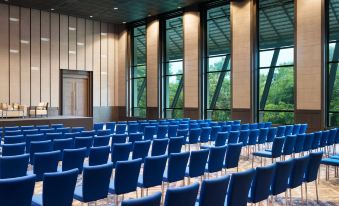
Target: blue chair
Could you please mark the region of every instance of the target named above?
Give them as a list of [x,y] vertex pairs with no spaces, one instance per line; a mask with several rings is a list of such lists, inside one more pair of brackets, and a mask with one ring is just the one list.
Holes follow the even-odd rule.
[[149,196],[137,199],[133,199],[125,200],[122,201],[121,206],[160,206],[161,200],[161,196],[162,196],[160,192],[157,192]]
[[[276,196],[284,192],[285,192],[285,196],[286,206],[287,204],[287,192],[289,180],[293,167],[294,161],[292,158],[285,161],[278,162],[274,163],[276,164],[276,169],[271,187],[271,195]],[[273,200],[274,202],[274,198],[272,198]]]
[[221,129],[222,132],[230,132],[232,127],[231,125],[223,125]]
[[36,125],[35,128],[40,130],[41,129],[48,129],[49,127],[49,125]]
[[296,158],[295,157],[294,162],[288,186],[289,190],[290,201],[290,205],[292,205],[292,198],[291,189],[301,186],[301,197],[303,192],[302,189],[302,184],[304,180],[305,173],[309,162],[310,157],[308,156],[303,156],[305,157]]
[[209,174],[217,172],[222,171],[225,157],[227,146],[225,145],[226,146],[212,147],[210,148],[208,161],[206,165],[205,172],[207,172],[207,176],[209,179]]
[[138,141],[134,142],[133,147],[132,159],[142,159],[142,163],[147,155],[148,156],[149,151],[151,143],[150,139],[145,141]]
[[111,163],[106,163],[108,164],[93,166],[84,166],[83,177],[82,185],[75,188],[74,195],[74,199],[75,199],[82,202],[91,202],[107,198],[108,194],[109,187],[111,175],[112,175],[113,164]]
[[139,131],[140,133],[144,133],[145,127],[151,125],[147,122],[143,122],[139,124]]
[[[76,169],[63,172],[45,173],[43,179],[43,187],[42,194],[34,195],[32,201],[32,206],[41,206],[45,205],[54,206],[71,206],[73,201],[73,196],[79,171]],[[57,192],[61,190],[63,192]]]
[[69,133],[71,132],[71,128],[69,127],[66,127],[62,128],[57,128],[56,131],[57,133],[61,132],[62,134]]
[[266,143],[267,141],[268,132],[268,128],[260,128],[259,131],[258,141],[257,143],[258,145],[262,145]]
[[120,143],[126,143],[128,135],[126,134],[113,134],[111,144]]
[[16,130],[10,131],[12,130],[8,131],[5,130],[4,132],[4,136],[15,136],[22,135],[23,134],[21,130]]
[[311,150],[314,137],[314,134],[312,133],[307,133],[309,134],[305,134],[305,136],[303,148],[303,152],[309,152]]
[[53,172],[57,172],[58,164],[60,159],[61,153],[60,151],[50,151],[52,152],[47,152],[35,153],[34,156],[34,160],[33,171],[28,171],[28,174],[30,174],[34,173],[36,176],[36,181],[42,181],[44,173]]
[[0,179],[0,195],[1,205],[4,206],[11,206],[15,205],[19,206],[31,206],[32,202],[32,197],[34,192],[35,180],[36,176],[34,175],[28,175],[30,176],[18,177],[16,178]]
[[3,144],[2,147],[2,156],[12,156],[25,154],[25,150],[26,144],[24,143],[19,143],[17,144]]
[[132,147],[133,147],[132,143],[123,143],[121,144],[113,144],[111,148],[111,160],[113,164],[114,169],[115,168],[117,161],[127,161],[129,157],[130,152],[132,151]]
[[285,143],[284,143],[282,155],[283,155],[283,156],[284,161],[287,155],[292,155],[294,151],[294,147],[296,140],[296,136],[294,135],[288,135],[285,139]]
[[85,147],[87,149],[86,154],[87,157],[89,154],[89,150],[91,146],[92,148],[93,144],[93,136],[87,136],[85,137],[76,137],[74,141],[74,148],[83,148]]
[[253,169],[252,169],[241,172],[232,174],[229,185],[226,200],[226,205],[229,206],[238,206],[247,205],[247,199],[251,185],[253,178],[255,174],[255,170]]
[[95,136],[93,139],[93,147],[97,147],[110,145],[109,144],[109,143],[111,139],[111,135],[106,135],[102,136]]
[[115,127],[116,123],[114,122],[107,122],[106,125],[106,129],[109,129],[111,132],[112,135],[115,131]]
[[317,183],[318,173],[320,166],[321,161],[323,154],[323,153],[321,150],[320,152],[310,153],[309,157],[309,161],[306,169],[304,179],[306,191],[306,206],[308,201],[307,196],[307,183],[315,182],[316,194],[317,202],[319,205],[319,200]]
[[284,136],[292,135],[294,125],[286,125],[285,134]]
[[252,169],[254,165],[254,156],[257,156],[263,158],[271,158],[271,162],[273,163],[275,159],[281,156],[282,154],[282,149],[284,145],[285,139],[284,137],[276,137],[273,142],[272,149],[273,150],[266,150],[255,152],[251,155],[253,155],[252,162]]
[[232,124],[231,129],[231,131],[236,131],[240,130],[240,124]]
[[[179,181],[184,180],[185,176],[185,172],[190,154],[191,153],[185,152],[181,153],[171,154],[169,156],[168,165],[164,172],[163,181],[165,183],[167,183],[167,187],[169,187],[169,183],[175,182]],[[162,192],[164,195],[164,187],[162,187]]]
[[88,131],[83,131],[80,133],[80,137],[92,137],[96,135],[94,134],[96,134],[94,130],[90,130]]
[[4,144],[10,144],[25,143],[26,141],[26,137],[23,135],[18,135],[14,136],[4,136]]
[[62,152],[65,150],[63,149],[73,149],[74,147],[74,142],[72,138],[67,138],[69,139],[57,139],[53,141],[53,149],[54,151],[59,150]]
[[301,124],[299,132],[299,134],[303,134],[306,133],[308,126],[308,124]]
[[128,134],[133,133],[138,133],[139,131],[139,123],[131,123],[133,124],[129,124],[128,127]]
[[90,148],[89,157],[88,165],[90,166],[101,165],[101,164],[105,164],[108,162],[108,158],[110,153],[110,146],[101,146],[99,147],[92,147]]
[[240,130],[239,137],[239,143],[242,143],[244,147],[247,146],[249,138],[249,130]]
[[161,156],[147,157],[145,158],[143,171],[142,175],[139,176],[138,181],[138,185],[141,189],[141,195],[143,198],[144,194],[144,190],[146,187],[146,192],[148,195],[148,188],[154,187],[157,186],[162,185],[163,176],[165,169],[167,161],[167,155],[159,155]]
[[180,137],[184,137],[184,141],[183,144],[186,144],[187,136],[188,138],[189,130],[187,129],[178,129],[177,132],[177,136]]
[[266,122],[259,122],[258,125],[258,129],[267,128],[269,127],[266,127]]
[[201,129],[199,128],[193,128],[195,129],[190,129],[189,135],[188,136],[188,140],[186,140],[186,144],[187,143],[189,147],[189,151],[191,151],[191,149],[190,145],[193,144],[197,144],[199,142],[199,138],[201,134]]
[[296,135],[299,134],[300,129],[301,125],[302,124],[297,124],[293,125],[292,135]]
[[6,126],[8,127],[4,127],[3,130],[6,131],[15,131],[20,130],[20,127],[18,126]]
[[50,128],[46,129],[39,129],[39,133],[45,134],[46,135],[48,133],[54,133],[55,131],[55,129],[53,128]]
[[138,141],[142,141],[143,139],[143,133],[139,133],[140,132],[136,133],[130,133],[129,135],[128,142],[130,142],[134,144],[134,142]]
[[136,160],[124,161],[118,161],[116,164],[114,181],[110,183],[109,188],[109,193],[116,195],[116,205],[119,205],[118,199],[119,195],[120,195],[136,191],[137,187],[138,179],[142,162],[142,159],[134,159]]
[[327,145],[328,138],[329,132],[327,129],[326,131],[322,131],[321,139],[320,144],[320,146],[322,149],[323,147],[326,152],[326,148],[325,148]]
[[238,143],[240,134],[240,131],[232,131],[229,133],[228,144],[233,144]]
[[185,176],[188,177],[188,182],[190,185],[190,178],[201,177],[203,177],[205,170],[206,164],[208,159],[209,151],[208,149],[203,149],[205,150],[193,151],[191,152],[188,166],[186,169]]
[[211,127],[202,127],[201,130],[200,141],[198,142],[203,143],[207,143],[209,140],[211,132]]
[[38,141],[36,142],[34,141],[30,143],[30,163],[33,164],[34,164],[34,154],[37,153],[49,152],[53,150],[53,143],[49,140],[45,141]]
[[104,129],[104,126],[105,124],[101,122],[97,123],[94,123],[93,128],[95,131],[102,130]]
[[44,141],[48,140],[45,134],[37,133],[39,134],[32,134],[26,135],[26,149],[28,153],[30,150],[30,142],[37,141]]
[[71,131],[73,132],[71,133],[80,133],[84,131],[86,129],[83,127],[72,127]]
[[247,147],[251,147],[255,149],[253,150],[256,150],[256,147],[255,147],[258,141],[259,133],[259,129],[252,129],[254,130],[250,130],[249,133],[249,140],[247,145],[249,146]]
[[278,126],[277,130],[276,137],[281,137],[285,136],[285,134],[286,126]]
[[30,129],[28,130],[24,130],[22,131],[23,135],[24,135],[27,136],[25,135],[38,134],[39,132],[39,130],[37,129]]
[[20,126],[20,128],[22,131],[27,130],[33,130],[34,129],[34,125],[29,125],[25,126]]
[[157,134],[157,138],[160,139],[166,138],[166,136],[168,132],[168,125],[159,125],[158,127]]
[[241,124],[240,129],[241,130],[249,130],[249,124]]
[[228,186],[230,180],[230,176],[223,176],[223,177],[206,180],[202,182],[200,194],[199,199],[199,206],[211,206],[209,205],[218,206],[224,206],[225,204],[226,197]]
[[334,147],[336,136],[338,130],[339,129],[335,128],[330,130],[329,131],[327,142],[326,144],[327,146],[327,154],[328,156],[330,154],[331,146],[334,154]]
[[276,166],[277,165],[273,164],[272,165],[264,167],[257,167],[256,170],[255,175],[253,179],[252,185],[249,193],[248,202],[253,203],[258,203],[264,200],[269,198],[271,191],[271,187],[273,180],[275,174]]
[[251,123],[249,126],[249,130],[251,130],[258,129],[258,124],[256,123]]
[[179,130],[189,129],[189,125],[187,124],[179,124],[178,127]]
[[86,156],[87,149],[85,148],[80,148],[76,149],[65,149],[63,152],[62,162],[62,166],[61,170],[64,171],[65,171],[77,168],[80,174],[82,173],[83,169],[84,160]]
[[297,134],[296,137],[296,139],[294,147],[294,154],[303,152],[304,143],[306,135],[307,134]]
[[168,130],[168,135],[169,139],[171,137],[176,137],[177,135],[178,125],[169,125]]
[[276,136],[277,132],[277,128],[275,127],[270,127],[268,131],[267,138],[266,142],[268,143],[272,143],[274,139]]
[[221,126],[213,126],[211,130],[210,139],[210,141],[215,141],[217,137],[217,135],[221,130]]
[[185,140],[184,141],[184,137],[172,137],[170,138],[169,139],[168,150],[168,154],[176,153],[180,153]]
[[197,198],[199,188],[199,184],[198,183],[194,183],[194,184],[187,186],[176,188],[169,188],[166,192],[166,196],[164,204],[164,206],[194,206]]
[[272,122],[265,122],[265,128],[270,128],[272,126]]
[[26,176],[27,175],[27,171],[29,159],[29,154],[21,154],[23,155],[9,156],[8,157],[4,156],[0,157],[0,179],[11,178]]
[[320,146],[320,144],[322,136],[322,132],[321,131],[319,132],[315,132],[313,138],[312,146],[311,149],[314,150],[319,148]]
[[111,133],[111,131],[107,129],[105,130],[97,130],[96,133],[97,136],[101,136],[110,135]]
[[230,135],[229,132],[218,132],[217,136],[214,143],[214,146],[222,146],[226,145],[226,141],[227,141]]
[[238,172],[238,168],[241,151],[243,145],[241,144],[243,143],[239,143],[235,144],[229,144],[227,147],[225,160],[223,166],[223,167],[225,170],[225,175],[226,173],[226,169],[237,168],[237,172]]
[[125,134],[126,133],[126,129],[127,125],[125,124],[116,124],[115,127],[115,133],[118,134]]
[[167,138],[165,139],[155,139],[152,141],[151,156],[157,156],[166,154],[166,152],[169,140]]
[[51,124],[50,127],[55,129],[59,128],[63,128],[65,126],[62,124],[56,123],[58,124]]

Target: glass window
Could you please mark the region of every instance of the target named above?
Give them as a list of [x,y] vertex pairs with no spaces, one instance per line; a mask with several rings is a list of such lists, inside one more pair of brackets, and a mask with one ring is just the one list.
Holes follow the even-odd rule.
[[184,104],[183,93],[183,54],[183,26],[182,17],[181,16],[172,18],[165,20],[164,44],[164,63],[163,61],[164,69],[164,108],[164,114],[165,118],[179,118],[183,117],[183,108]]
[[258,121],[269,121],[278,124],[292,124],[294,121],[294,0],[259,0],[258,13],[258,32],[259,36],[258,40],[259,50],[258,73]]
[[204,93],[205,101],[205,116],[207,119],[220,120],[227,120],[230,118],[231,100],[231,60],[230,23],[230,4],[228,3],[224,5],[208,9],[206,13],[205,23],[206,43],[206,49],[205,54],[206,62],[204,75],[205,83]]
[[131,41],[132,45],[131,47],[132,51],[131,72],[131,76],[130,80],[131,84],[131,115],[135,117],[146,117],[146,59],[146,27],[145,25],[139,26],[132,29]]
[[328,126],[333,127],[339,127],[339,73],[338,69],[339,59],[339,21],[338,17],[339,13],[339,0],[329,0],[328,3],[329,3],[328,7],[329,11],[327,12],[329,21],[328,22],[328,51],[327,78],[327,106]]

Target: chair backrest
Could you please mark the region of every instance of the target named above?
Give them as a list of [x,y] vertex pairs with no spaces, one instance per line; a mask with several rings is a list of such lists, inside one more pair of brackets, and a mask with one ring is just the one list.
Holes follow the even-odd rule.
[[[78,173],[79,173],[78,169],[73,169],[71,170],[65,171],[63,172],[45,173],[43,179],[43,188],[42,195],[43,205],[55,206],[66,205],[72,205],[73,199],[73,195],[77,179]],[[63,191],[61,192],[55,192],[57,191]]]
[[154,139],[152,142],[151,156],[153,156],[164,155],[166,152],[169,140],[167,138],[165,139]]
[[55,131],[55,129],[53,128],[48,128],[44,129],[38,129],[41,131],[39,132],[45,134],[50,133],[54,133]]
[[30,143],[34,141],[44,141],[48,140],[46,136],[44,135],[46,134],[42,134],[41,133],[37,134],[34,134],[26,135],[26,149],[28,153],[30,150]]
[[188,186],[181,187],[177,188],[169,188],[166,192],[166,196],[164,204],[164,206],[194,206],[197,198],[199,188],[199,184],[197,183],[195,183]]
[[276,136],[277,132],[277,128],[275,127],[270,127],[268,131],[267,138],[266,142],[273,142],[273,141]]
[[20,126],[20,127],[22,131],[27,130],[33,130],[34,129],[34,125],[29,125],[25,126]]
[[285,134],[285,136],[292,135],[294,125],[286,125]]
[[25,143],[19,143],[15,144],[3,144],[2,147],[2,156],[6,156],[21,155],[25,153],[25,149],[26,145]]
[[26,141],[26,137],[23,135],[17,135],[13,136],[4,136],[4,143],[7,144],[25,143]]
[[95,131],[94,130],[91,130],[87,131],[81,131],[80,136],[83,137],[93,137],[95,135]]
[[8,157],[4,156],[0,157],[0,179],[9,178],[13,178],[17,177],[26,176],[27,175],[27,171],[29,159],[29,154],[21,154],[23,155],[9,156]]
[[56,123],[58,124],[51,124],[50,127],[55,129],[58,128],[62,128],[65,126],[62,124]]
[[339,129],[337,129],[337,131],[335,139],[335,144],[339,143]]
[[62,153],[64,149],[70,149],[74,148],[74,140],[72,138],[68,138],[66,139],[55,139],[53,142],[53,148],[54,152],[56,150],[60,150]]
[[231,144],[238,143],[240,134],[240,131],[232,131],[229,133],[228,144]]
[[63,171],[64,171],[76,168],[79,170],[79,173],[82,173],[83,169],[84,160],[86,156],[87,149],[85,148],[79,148],[77,149],[66,149],[63,151],[62,170]]
[[49,125],[36,125],[35,127],[40,130],[41,129],[48,129],[49,127]]
[[322,131],[322,134],[320,143],[320,147],[325,147],[327,144],[329,134],[329,130],[324,130],[326,131]]
[[128,160],[130,152],[132,151],[132,143],[121,143],[123,144],[118,143],[117,144],[113,144],[111,150],[111,160],[115,168],[115,166],[117,161],[124,161]]
[[249,123],[249,128],[250,130],[257,129],[258,129],[258,124],[256,123],[251,123],[250,125]]
[[83,179],[82,189],[84,202],[88,202],[95,201],[97,200],[106,198],[108,194],[110,180],[112,172],[113,167],[113,163],[106,163],[108,164],[93,166],[84,166]]
[[69,127],[65,127],[63,128],[58,128],[57,127],[56,132],[60,132],[64,134],[66,133],[70,133],[71,132],[71,128]]
[[168,125],[159,125],[158,127],[157,134],[157,138],[160,139],[166,138],[166,136],[168,132]]
[[253,129],[249,131],[249,138],[248,145],[253,145],[257,144],[257,142],[259,135],[259,129]]
[[105,135],[101,136],[95,136],[93,140],[93,146],[96,147],[105,146],[109,145],[110,139],[111,139],[111,135]]
[[218,132],[217,137],[216,137],[214,145],[217,146],[223,146],[225,145],[227,140],[229,139],[230,135],[230,133],[228,132]]
[[305,174],[305,181],[307,182],[311,182],[316,180],[318,176],[318,173],[321,161],[323,154],[323,153],[321,150],[320,152],[316,152],[312,153],[309,154],[309,160],[307,168]]
[[137,133],[139,130],[139,123],[132,123],[128,125],[128,133]]
[[292,158],[285,161],[278,162],[274,163],[276,164],[276,168],[272,184],[271,189],[272,196],[273,195],[277,195],[282,193],[286,191],[288,187],[288,182],[292,172],[294,161]]
[[262,144],[266,143],[268,132],[268,128],[260,128],[258,140],[258,144]]
[[278,126],[277,130],[276,137],[281,137],[285,136],[285,134],[286,126]]
[[267,127],[266,126],[266,122],[259,122],[258,125],[258,129],[265,128],[269,128]]
[[225,204],[226,197],[228,185],[230,180],[230,176],[228,174],[227,176],[223,176],[219,178],[209,179],[202,182],[200,194],[199,199],[199,206],[211,206],[209,205],[218,206],[224,206]]
[[155,126],[145,126],[144,131],[144,140],[152,140],[157,133],[157,127]]
[[335,140],[337,132],[337,130],[339,129],[335,128],[330,130],[329,131],[327,142],[327,145],[330,146],[334,144],[335,142]]
[[294,126],[293,124],[293,129],[292,134],[295,135],[299,134],[300,129],[301,125],[302,124],[295,124]]
[[77,133],[78,131],[79,134],[86,129],[83,127],[72,127],[72,131],[71,129],[72,133]]
[[189,129],[189,125],[185,123],[184,125],[183,123],[178,125],[179,126],[178,129],[181,130],[185,129]]
[[210,173],[217,172],[222,170],[225,157],[226,151],[227,146],[226,145],[224,146],[216,147],[212,147],[210,148],[210,152],[207,167],[207,171]]
[[113,134],[111,144],[121,143],[125,143],[127,139],[128,135],[124,133],[125,134]]
[[242,143],[239,143],[235,144],[229,144],[227,147],[226,155],[225,159],[224,168],[226,168],[226,169],[238,167],[238,165],[240,157],[242,146],[243,146]]
[[272,122],[265,122],[265,126],[266,128],[270,128],[272,126]]
[[230,132],[232,128],[232,126],[230,125],[223,125],[221,131],[224,132]]
[[74,143],[74,147],[76,148],[80,148],[84,147],[89,148],[93,146],[93,136],[89,136],[85,137],[76,137]]
[[39,132],[39,130],[37,129],[29,129],[27,130],[23,130],[22,132],[25,136],[31,134],[38,134]]
[[297,134],[296,137],[296,139],[294,147],[294,153],[299,153],[303,151],[304,142],[305,140],[306,134]]
[[21,130],[8,130],[10,131],[6,130],[4,132],[4,136],[13,136],[22,135],[23,134]]
[[306,133],[308,126],[308,124],[301,124],[299,132],[299,134],[303,134]]
[[180,135],[180,137],[184,137],[184,141],[186,141],[189,133],[189,129],[179,129],[178,128],[177,133],[178,138]]
[[304,177],[309,161],[310,158],[309,155],[303,157],[297,158],[295,158],[294,161],[292,172],[289,181],[289,188],[293,188],[292,189],[296,187],[301,186],[304,180]]
[[192,128],[194,129],[190,129],[188,139],[188,143],[191,144],[195,144],[199,142],[199,138],[201,134],[201,129],[199,128]]
[[161,156],[147,157],[145,159],[143,173],[143,187],[146,188],[147,188],[160,185],[162,184],[163,176],[165,169],[167,161],[167,155],[159,155]]
[[249,130],[240,130],[239,139],[239,143],[241,143],[244,145],[242,146],[247,146],[249,137]]
[[107,122],[106,125],[106,129],[109,129],[111,132],[111,134],[115,132],[115,127],[116,123],[114,122]]
[[63,133],[60,132],[56,133],[58,132],[54,132],[52,133],[46,133],[46,139],[49,140],[54,141],[52,140],[58,139],[62,139],[63,137]]
[[34,175],[28,175],[30,176],[18,177],[16,178],[0,179],[0,193],[1,205],[4,206],[20,205],[21,206],[31,206],[32,204],[32,198],[34,190],[36,176]]
[[240,130],[249,130],[249,124],[241,124]]
[[107,163],[110,152],[110,146],[106,145],[108,146],[92,147],[90,148],[89,157],[89,166],[91,166],[105,164]]
[[98,122],[100,123],[94,123],[93,128],[95,131],[100,130],[102,130],[103,129],[105,124],[102,122]]
[[56,172],[57,170],[58,164],[61,156],[61,152],[59,151],[50,151],[52,152],[47,152],[35,153],[34,158],[34,162],[33,171],[36,176],[37,174],[37,180],[40,181],[43,179],[43,174],[45,173],[52,172]]
[[320,147],[320,144],[322,136],[322,132],[320,131],[316,132],[314,132],[313,142],[312,143],[312,148],[310,149],[316,149]]
[[249,191],[253,178],[255,174],[255,169],[251,169],[246,171],[232,174],[231,179],[229,185],[228,192],[226,200],[227,206],[232,206],[247,205],[247,199]]
[[285,139],[285,141],[283,149],[283,155],[291,155],[294,151],[294,147],[296,140],[296,136],[294,135],[288,135]]
[[142,159],[138,159],[126,161],[118,161],[116,164],[114,183],[114,185],[115,193],[118,195],[127,193],[135,191],[137,187],[138,179],[142,162]]
[[184,137],[172,137],[169,139],[168,150],[168,154],[176,153],[180,153],[181,151],[182,146],[184,143]]
[[304,153],[305,152],[310,150],[312,147],[313,140],[314,138],[314,134],[312,133],[305,134],[304,132],[305,136],[303,148]]
[[174,153],[169,155],[168,165],[167,174],[168,182],[175,182],[184,179],[186,168],[190,154],[188,152],[184,152],[182,153]]
[[155,192],[155,193],[146,197],[144,197],[136,199],[123,200],[121,204],[121,206],[160,206],[161,200],[161,192]]
[[141,158],[142,160],[143,161],[146,156],[148,156],[149,151],[151,143],[151,141],[150,140],[147,140],[143,141],[138,141],[134,142],[133,146],[133,150],[132,159],[136,159]]
[[[138,141],[142,141],[143,137],[142,138],[143,134],[138,132],[139,133],[130,133],[128,138],[128,142],[134,143],[134,142]],[[119,143],[123,143],[125,142],[121,142]]]
[[37,153],[45,152],[49,152],[53,150],[53,145],[52,141],[48,140],[46,141],[32,141],[30,144],[30,163],[33,164],[34,164],[34,154]]
[[231,129],[231,131],[236,131],[240,130],[240,124],[232,124]]
[[168,135],[169,139],[171,137],[176,137],[177,135],[178,125],[169,125],[168,130]]
[[211,127],[203,127],[201,128],[200,143],[205,143],[209,141],[209,139],[211,132]]
[[102,130],[104,129],[100,130],[97,130],[96,133],[97,136],[101,136],[110,135],[111,133],[112,132],[108,129]]
[[188,173],[189,177],[198,177],[204,175],[206,165],[209,153],[209,150],[207,149],[203,149],[205,150],[193,151],[191,152],[189,162],[189,167],[188,165],[189,170]]
[[250,191],[249,198],[249,202],[253,203],[257,203],[262,201],[268,198],[270,194],[271,190],[271,187],[273,180],[276,168],[276,164],[272,164],[272,165],[264,167],[257,167]]
[[274,138],[272,145],[272,158],[276,158],[281,156],[283,147],[284,146],[285,138],[286,137],[278,137]]
[[221,131],[221,126],[212,126],[210,137],[210,141],[215,141],[218,133]]

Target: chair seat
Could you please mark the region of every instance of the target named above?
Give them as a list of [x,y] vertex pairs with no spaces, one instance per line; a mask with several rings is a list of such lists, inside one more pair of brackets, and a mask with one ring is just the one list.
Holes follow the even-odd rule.
[[83,197],[82,186],[79,186],[75,188],[74,195],[74,199],[78,200],[82,202],[84,202],[83,199]]
[[326,158],[321,160],[321,164],[330,165],[335,166],[339,166],[339,159],[331,158]]
[[264,157],[271,158],[272,156],[272,152],[268,151],[257,151],[259,152],[254,152],[253,155],[255,156]]
[[34,195],[32,198],[32,206],[43,206],[42,195],[43,194],[37,194],[39,195]]
[[339,159],[339,155],[332,155],[334,156],[330,156],[330,158],[335,159]]

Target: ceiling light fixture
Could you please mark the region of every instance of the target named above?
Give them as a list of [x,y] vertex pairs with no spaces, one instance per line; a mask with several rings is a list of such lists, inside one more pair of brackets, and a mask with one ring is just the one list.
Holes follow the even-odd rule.
[[126,24],[125,20],[124,22],[121,23]]
[[118,7],[114,7],[114,10],[118,10]]
[[91,16],[88,17],[93,18],[92,14]]
[[181,9],[181,6],[176,7],[179,9]]
[[49,10],[53,11],[56,9],[52,8]]

